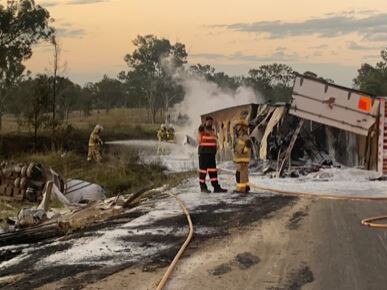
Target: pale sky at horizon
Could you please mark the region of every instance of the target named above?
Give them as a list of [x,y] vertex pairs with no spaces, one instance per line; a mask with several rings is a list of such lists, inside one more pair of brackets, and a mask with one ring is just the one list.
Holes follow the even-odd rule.
[[[171,0],[158,1],[152,0],[35,0],[36,4],[41,5],[49,10],[59,32],[58,38],[63,50],[61,59],[67,63],[66,75],[76,82],[83,84],[89,81],[99,81],[105,73],[114,78],[119,71],[126,69],[126,65],[123,59],[126,53],[132,52],[134,48],[131,42],[137,35],[153,34],[159,37],[167,38],[173,43],[177,41],[185,44],[189,55],[189,63],[211,64],[219,70],[232,75],[246,74],[249,69],[264,64],[276,62],[288,64],[300,72],[311,70],[322,76],[331,78],[340,84],[349,85],[361,63],[367,62],[374,64],[379,58],[380,50],[387,47],[387,1],[383,0],[358,1],[334,0],[317,1],[293,0],[273,0],[264,2],[249,0],[232,1],[208,0],[185,1]],[[34,73],[43,72],[48,66],[53,53],[48,45],[41,45],[34,49],[34,55],[27,63],[27,68]]]

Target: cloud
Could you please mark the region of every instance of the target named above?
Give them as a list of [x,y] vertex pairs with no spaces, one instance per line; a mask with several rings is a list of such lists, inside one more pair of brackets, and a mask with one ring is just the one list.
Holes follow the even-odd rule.
[[377,48],[364,45],[362,45],[356,42],[352,41],[348,42],[347,43],[347,48],[351,50],[360,51],[369,50],[373,50],[377,49]]
[[255,33],[261,35],[265,35],[273,39],[288,37],[306,36],[313,35],[320,37],[330,38],[355,33],[370,41],[381,41],[387,39],[387,13],[374,14],[359,18],[359,17],[349,13],[344,13],[346,14],[338,15],[325,16],[318,18],[314,18],[298,22],[287,22],[278,20],[274,21],[262,21],[250,23],[237,23],[225,25],[214,25],[213,28],[224,28],[233,31]]
[[232,54],[227,55],[223,54],[211,53],[202,53],[190,54],[190,57],[192,58],[199,59],[197,58],[213,61],[233,61],[246,63],[259,62],[285,62],[296,61],[300,59],[300,57],[297,53],[291,52],[290,53],[286,51],[286,48],[282,47],[278,47],[273,53],[269,55],[257,55],[245,54],[241,52],[236,52]]
[[326,48],[330,47],[326,44],[323,44],[319,45],[310,47],[310,49],[320,50],[324,49],[328,49]]
[[57,1],[36,1],[36,4],[41,6],[42,7],[46,8],[51,7],[57,6],[61,4],[62,3],[60,3]]
[[71,1],[67,1],[66,4],[73,5],[78,5],[93,4],[103,2],[109,2],[109,0],[69,0]]
[[86,31],[84,29],[80,28],[74,28],[70,26],[62,26],[64,27],[56,28],[56,32],[59,37],[68,38],[82,38],[86,35]]
[[110,2],[110,0],[76,0],[60,1],[48,0],[45,0],[41,1],[37,1],[37,3],[36,4],[41,6],[45,8],[53,7],[63,5],[78,5],[95,4],[103,2]]

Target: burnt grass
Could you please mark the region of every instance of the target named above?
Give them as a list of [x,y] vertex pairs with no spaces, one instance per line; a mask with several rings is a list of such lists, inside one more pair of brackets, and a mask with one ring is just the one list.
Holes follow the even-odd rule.
[[308,216],[308,213],[304,211],[300,210],[300,211],[295,212],[291,218],[289,220],[287,226],[287,228],[291,230],[295,230],[299,228],[301,224],[302,219],[307,216]]
[[[38,251],[33,251],[31,255],[19,263],[1,272],[0,276],[12,275],[21,273],[25,274],[24,278],[11,285],[0,284],[0,289],[31,289],[64,279],[64,289],[80,289],[89,284],[97,281],[131,266],[141,267],[143,271],[151,271],[170,264],[186,237],[184,230],[188,230],[185,215],[180,215],[155,221],[146,225],[128,229],[128,235],[121,239],[122,243],[134,243],[144,250],[157,244],[168,245],[165,249],[161,250],[155,255],[142,260],[135,264],[123,261],[116,266],[104,266],[89,264],[62,266],[49,265],[38,270],[34,269],[34,264],[40,260],[56,252],[64,251],[72,246],[72,240],[81,237],[97,235],[94,231],[102,229],[112,229],[150,211],[136,211],[125,214],[116,219],[107,221],[84,230],[79,231],[63,239],[63,243],[50,244]],[[199,206],[189,212],[196,232],[190,245],[191,251],[200,245],[203,241],[228,235],[233,228],[244,227],[263,219],[278,210],[295,202],[298,198],[287,196],[263,196],[256,193],[248,204],[223,203]],[[156,230],[160,227],[172,229],[171,233],[181,231],[180,235],[168,234]],[[7,260],[17,255],[16,253],[0,253],[0,259]],[[152,230],[152,233],[136,234],[137,230],[148,230]],[[235,196],[235,200],[241,200],[242,196]],[[204,227],[210,231],[200,230]],[[104,256],[104,260],[109,259]]]
[[304,263],[303,262],[299,268],[289,275],[288,280],[283,288],[272,288],[272,290],[301,290],[303,286],[314,281],[314,276],[310,268]]

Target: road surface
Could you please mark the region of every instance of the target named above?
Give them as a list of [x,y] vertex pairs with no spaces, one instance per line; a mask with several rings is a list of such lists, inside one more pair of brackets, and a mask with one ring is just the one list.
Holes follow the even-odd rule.
[[[197,185],[195,179],[177,187],[176,192],[186,203],[192,214],[196,234],[188,250],[180,261],[166,288],[170,290],[193,289],[207,290],[218,289],[265,289],[269,290],[296,289],[327,289],[374,290],[387,289],[387,230],[366,228],[359,223],[365,217],[387,214],[387,201],[377,201],[325,200],[321,199],[285,197],[266,193],[252,193],[247,196],[231,194],[207,195],[196,193]],[[3,262],[3,268],[0,267],[0,285],[5,289],[154,289],[184,238],[186,231],[185,218],[171,199],[155,199],[136,209],[124,219],[93,230],[87,230],[70,237],[30,247],[23,245],[11,260]],[[130,262],[132,257],[139,257]],[[7,259],[5,254],[0,256]]]
[[[371,229],[360,225],[360,220],[365,217],[387,213],[387,201],[372,201],[328,200],[303,198],[272,214],[268,218],[242,228],[234,229],[231,234],[220,239],[210,239],[191,251],[181,260],[166,289],[283,289],[291,289],[320,290],[324,289],[373,290],[387,289],[387,230]],[[114,275],[87,287],[86,289],[105,289],[110,286],[132,285],[139,289],[152,289],[164,271],[158,270],[152,274],[144,273],[135,269],[129,269]],[[247,254],[247,265],[238,262],[237,256]]]

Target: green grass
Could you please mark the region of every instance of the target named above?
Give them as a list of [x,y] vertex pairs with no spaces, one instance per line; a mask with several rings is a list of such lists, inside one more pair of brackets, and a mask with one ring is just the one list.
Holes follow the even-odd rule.
[[[116,109],[108,111],[92,112],[91,116],[84,117],[77,113],[72,113],[69,120],[74,129],[71,135],[66,136],[67,143],[65,149],[68,153],[63,154],[50,151],[50,130],[39,132],[39,140],[38,153],[32,154],[32,141],[31,134],[26,127],[18,127],[16,120],[13,116],[6,115],[3,120],[3,129],[0,140],[0,152],[4,160],[11,162],[28,162],[35,161],[50,167],[57,172],[65,179],[71,178],[80,179],[99,184],[107,191],[108,196],[131,193],[152,185],[156,187],[166,184],[174,186],[194,173],[163,174],[164,168],[156,164],[149,165],[139,164],[137,150],[131,150],[127,148],[123,150],[114,148],[114,152],[109,153],[109,147],[105,153],[103,164],[91,163],[86,162],[87,142],[91,129],[98,123],[105,127],[102,137],[105,140],[140,139],[156,139],[156,134],[159,124],[150,124],[146,110],[140,109]],[[15,216],[21,207],[30,207],[34,204],[5,203],[0,201],[0,220],[11,215]],[[58,207],[59,203],[53,202],[52,206]]]
[[[100,164],[94,163],[88,163],[85,156],[74,153],[69,153],[64,156],[55,153],[43,154],[24,154],[13,160],[15,162],[25,162],[36,161],[50,167],[60,174],[63,178],[77,178],[101,185],[107,192],[108,197],[120,194],[129,194],[150,186],[158,187],[167,184],[172,188],[189,177],[193,176],[194,172],[188,172],[172,174],[165,174],[162,167],[155,165],[146,165],[137,163],[137,152],[126,150],[118,156],[106,155],[104,162]],[[0,222],[9,216],[16,216],[20,209],[24,207],[29,208],[38,204],[0,201]],[[56,201],[52,201],[50,206],[57,208],[62,206]]]
[[57,172],[64,178],[80,179],[99,184],[107,191],[109,196],[113,196],[119,194],[125,194],[130,193],[151,185],[158,186],[165,184],[175,185],[192,174],[190,173],[164,174],[164,168],[156,164],[149,165],[139,164],[137,152],[128,149],[117,153],[104,155],[104,161],[101,163],[87,162],[85,156],[74,153],[69,153],[64,156],[55,153],[43,154],[38,154],[22,156],[16,160],[22,162],[34,160],[50,167]]

